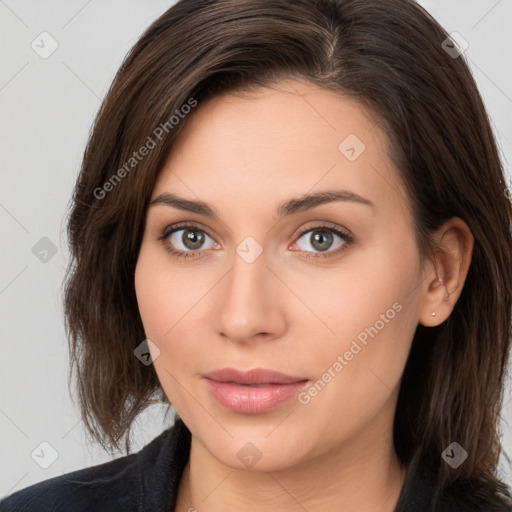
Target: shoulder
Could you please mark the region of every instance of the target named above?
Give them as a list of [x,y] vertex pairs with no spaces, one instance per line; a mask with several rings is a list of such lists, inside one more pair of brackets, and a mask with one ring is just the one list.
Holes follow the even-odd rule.
[[[100,502],[103,507],[110,505],[120,506],[122,501],[129,500],[133,491],[133,485],[136,474],[135,454],[131,454],[105,463],[75,471],[45,480],[25,488],[10,495],[0,502],[0,511],[5,512],[53,512],[59,510],[82,512],[97,510],[103,510],[98,506]],[[125,510],[131,510],[128,505]]]
[[501,492],[492,484],[488,482],[458,478],[439,487],[437,483],[436,472],[427,470],[415,456],[408,470],[407,477],[398,504],[394,512],[512,512],[512,499],[505,493]]
[[71,472],[39,482],[16,492],[0,501],[0,512],[93,512],[121,510],[128,512],[137,510],[140,499],[139,472],[153,463],[158,454],[161,447],[168,438],[172,429],[168,429],[154,439],[139,452],[121,457],[108,462]]
[[512,512],[512,501],[511,497],[501,492],[488,482],[476,481],[471,481],[464,479],[457,479],[451,484],[446,486],[442,494],[441,503],[441,510],[453,511],[484,512]]

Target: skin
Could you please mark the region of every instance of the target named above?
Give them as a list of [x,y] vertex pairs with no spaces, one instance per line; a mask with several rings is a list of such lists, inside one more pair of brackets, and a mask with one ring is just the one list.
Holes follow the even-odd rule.
[[[373,116],[354,100],[294,79],[250,92],[223,94],[200,104],[188,120],[154,187],[152,199],[166,192],[209,203],[220,214],[218,219],[157,203],[149,208],[135,276],[136,293],[146,335],[161,351],[153,362],[164,391],[192,433],[191,454],[180,485],[176,510],[220,511],[249,510],[315,511],[339,509],[341,503],[344,511],[393,511],[406,477],[393,448],[392,427],[400,381],[416,327],[440,325],[449,315],[459,296],[470,264],[473,239],[464,221],[454,217],[434,235],[444,249],[422,265],[413,230],[413,218],[397,171],[387,153],[387,140]],[[317,382],[363,331],[373,325],[397,302],[402,308],[307,404],[292,398],[274,410],[263,414],[240,414],[224,408],[210,395],[202,374],[225,367],[271,369]],[[346,189],[371,201],[374,207],[352,201],[331,202],[278,219],[275,212],[282,202],[305,194],[332,189]],[[203,246],[183,245],[183,231],[177,231],[163,242],[158,239],[169,225],[190,221],[206,231]],[[319,250],[311,232],[301,235],[298,230],[326,223],[354,236],[351,244],[334,234]],[[355,134],[367,148],[352,162],[337,147],[350,134]],[[235,250],[250,235],[263,252],[250,264]],[[262,457],[249,469],[236,453],[250,441]],[[189,259],[178,258],[167,253],[165,246],[194,254]],[[330,258],[313,258],[331,252]]]

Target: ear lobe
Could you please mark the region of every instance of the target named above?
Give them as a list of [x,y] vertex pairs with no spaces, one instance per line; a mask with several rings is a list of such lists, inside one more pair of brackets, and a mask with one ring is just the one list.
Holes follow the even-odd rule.
[[425,326],[437,326],[448,318],[461,294],[469,269],[474,243],[474,238],[467,224],[461,218],[455,217],[444,223],[434,236],[436,245],[435,254],[435,261],[430,263],[423,291],[423,295],[419,313],[419,323]]

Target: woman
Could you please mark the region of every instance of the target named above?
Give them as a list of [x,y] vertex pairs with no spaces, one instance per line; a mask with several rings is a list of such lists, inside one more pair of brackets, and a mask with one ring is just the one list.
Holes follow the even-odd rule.
[[497,148],[481,98],[456,42],[420,7],[408,0],[229,1],[181,0],[155,21],[133,48],[120,69],[98,114],[74,193],[68,228],[72,255],[65,297],[66,318],[84,420],[91,434],[106,448],[118,447],[124,437],[129,452],[129,428],[139,413],[157,398],[174,406],[177,422],[138,453],[48,480],[13,494],[1,503],[1,510],[199,510],[482,511],[512,511],[509,489],[495,474],[500,450],[498,423],[511,336],[512,278],[511,204]]

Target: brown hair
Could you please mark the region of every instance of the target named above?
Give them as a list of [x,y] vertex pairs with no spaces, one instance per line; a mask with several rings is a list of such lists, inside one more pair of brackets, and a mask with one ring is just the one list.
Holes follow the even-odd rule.
[[[91,435],[105,447],[119,448],[119,440],[125,435],[128,452],[130,427],[137,415],[155,399],[166,400],[153,366],[142,365],[133,352],[145,337],[134,290],[134,272],[144,228],[145,212],[159,170],[186,120],[184,105],[197,104],[221,92],[272,84],[281,78],[299,77],[319,86],[351,96],[376,114],[389,137],[390,155],[399,170],[412,205],[419,248],[425,257],[432,253],[431,233],[450,217],[458,216],[467,223],[475,239],[472,261],[462,294],[449,319],[434,329],[418,325],[401,386],[395,420],[395,450],[404,465],[416,454],[439,475],[440,482],[462,478],[484,482],[488,489],[507,491],[495,476],[500,450],[498,425],[511,336],[512,279],[511,202],[492,129],[477,87],[462,55],[454,59],[442,46],[448,35],[427,12],[410,0],[181,0],[157,19],[132,48],[117,74],[95,120],[73,196],[68,227],[72,257],[65,288],[65,315],[82,416]],[[442,461],[441,453],[454,439],[469,453],[469,458],[455,471]],[[154,144],[142,159],[134,156],[151,139]]]

